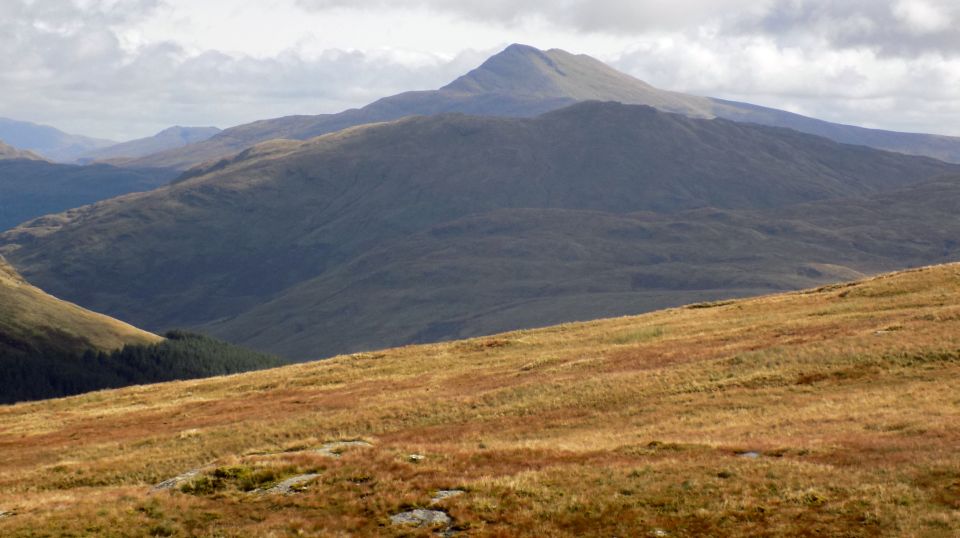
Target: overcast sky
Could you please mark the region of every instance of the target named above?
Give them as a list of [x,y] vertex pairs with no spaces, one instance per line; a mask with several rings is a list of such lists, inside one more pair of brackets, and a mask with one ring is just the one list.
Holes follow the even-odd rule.
[[431,0],[0,0],[0,116],[49,124],[71,132],[116,139],[146,136],[173,124],[229,126],[279,115],[335,112],[402,91],[440,87],[513,42],[589,54],[661,88],[763,104],[839,122],[882,128],[960,135],[960,0]]

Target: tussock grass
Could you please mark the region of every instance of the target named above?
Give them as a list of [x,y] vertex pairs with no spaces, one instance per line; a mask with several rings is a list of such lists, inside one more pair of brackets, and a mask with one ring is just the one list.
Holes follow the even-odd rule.
[[[641,316],[564,325],[445,344],[413,346],[228,377],[130,388],[0,408],[0,510],[15,514],[0,520],[2,536],[246,536],[429,535],[429,531],[391,527],[390,514],[428,506],[437,489],[465,489],[466,494],[441,501],[456,529],[472,536],[645,536],[660,529],[672,536],[957,536],[960,527],[960,323],[960,265],[948,265],[875,278],[857,284],[732,302],[721,307],[672,309]],[[293,496],[250,493],[306,472],[321,475]],[[201,478],[173,491],[151,492],[150,485],[199,467]],[[344,450],[337,458],[315,451],[328,441],[368,440],[374,447]]]

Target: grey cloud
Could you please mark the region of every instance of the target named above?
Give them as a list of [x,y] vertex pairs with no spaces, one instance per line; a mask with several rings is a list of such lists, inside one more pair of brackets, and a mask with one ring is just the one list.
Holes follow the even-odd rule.
[[652,31],[682,31],[695,32],[705,29],[729,35],[765,35],[773,37],[787,46],[802,46],[810,42],[825,41],[837,47],[867,47],[887,55],[914,55],[930,52],[951,55],[960,53],[960,32],[955,31],[960,19],[960,2],[952,0],[675,0],[668,2],[657,0],[536,0],[522,2],[495,0],[480,2],[467,0],[298,0],[299,5],[309,10],[383,8],[418,8],[451,14],[474,20],[493,21],[509,24],[532,18],[539,18],[572,30],[628,35]]
[[469,0],[296,0],[299,5],[307,10],[392,8],[397,9],[423,9],[456,15],[473,20],[517,23],[529,18],[540,18],[559,25],[583,31],[595,31],[630,32],[654,29],[675,29],[727,16],[733,10],[752,12],[758,1],[732,0],[676,0],[672,2],[648,0],[531,0],[520,2],[513,0],[487,0],[480,2]]
[[738,20],[727,29],[734,33],[760,32],[783,41],[803,42],[812,39],[823,39],[834,46],[842,48],[866,47],[888,56],[912,56],[928,53],[955,55],[960,53],[960,32],[955,31],[960,19],[960,4],[953,0],[847,0],[840,2],[825,0],[777,0],[762,17]]
[[331,50],[309,57],[294,49],[271,58],[256,58],[213,51],[192,54],[175,42],[153,43],[133,51],[125,50],[117,33],[127,24],[161,6],[156,0],[97,2],[83,9],[69,0],[4,0],[0,9],[0,48],[6,52],[0,59],[1,116],[46,123],[82,134],[116,138],[145,136],[172,124],[231,126],[241,122],[292,114],[334,112],[412,88],[430,88],[448,82],[479,59],[480,54],[467,52],[452,61],[441,59],[413,67],[389,55]]

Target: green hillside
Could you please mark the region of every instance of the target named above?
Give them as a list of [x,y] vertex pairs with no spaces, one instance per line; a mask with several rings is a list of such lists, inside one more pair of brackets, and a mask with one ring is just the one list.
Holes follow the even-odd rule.
[[[844,206],[878,207],[871,197],[919,185],[934,176],[960,173],[959,166],[833,142],[792,131],[663,113],[651,108],[590,101],[532,119],[486,118],[455,115],[415,118],[351,129],[305,142],[276,140],[187,175],[174,185],[42,219],[0,235],[0,247],[25,274],[51,292],[149,328],[199,327],[235,341],[302,360],[338,352],[649,310],[682,302],[808,286],[837,278],[940,261],[951,246],[927,242],[929,230],[952,229],[954,219],[916,204],[905,209],[917,215],[910,227],[880,218],[869,240],[860,240]],[[813,210],[797,204],[823,204]]]

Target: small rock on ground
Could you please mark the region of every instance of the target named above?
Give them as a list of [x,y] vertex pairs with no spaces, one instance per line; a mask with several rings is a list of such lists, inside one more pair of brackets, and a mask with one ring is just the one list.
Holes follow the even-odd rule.
[[436,504],[448,498],[454,497],[465,493],[465,490],[453,489],[451,490],[438,490],[435,495],[431,500],[431,504]]
[[445,513],[437,510],[417,509],[397,514],[390,517],[391,523],[395,525],[412,525],[420,527],[448,526],[452,521],[451,517]]
[[268,494],[278,494],[289,495],[297,492],[297,487],[305,484],[315,479],[321,475],[318,474],[304,474],[287,479],[264,492]]
[[371,443],[364,441],[338,441],[327,443],[316,449],[317,452],[324,456],[336,458],[340,457],[339,451],[345,448],[352,447],[372,447]]
[[13,512],[6,511],[0,510],[0,519],[1,519],[14,516]]
[[202,469],[194,469],[177,476],[161,482],[152,487],[152,491],[168,490],[173,489],[179,485],[199,475]]
[[419,454],[412,454],[408,456],[408,458],[411,462],[419,462],[425,460],[426,456]]
[[746,452],[742,452],[737,454],[738,457],[751,459],[755,459],[760,457],[760,453],[753,451],[748,451]]

